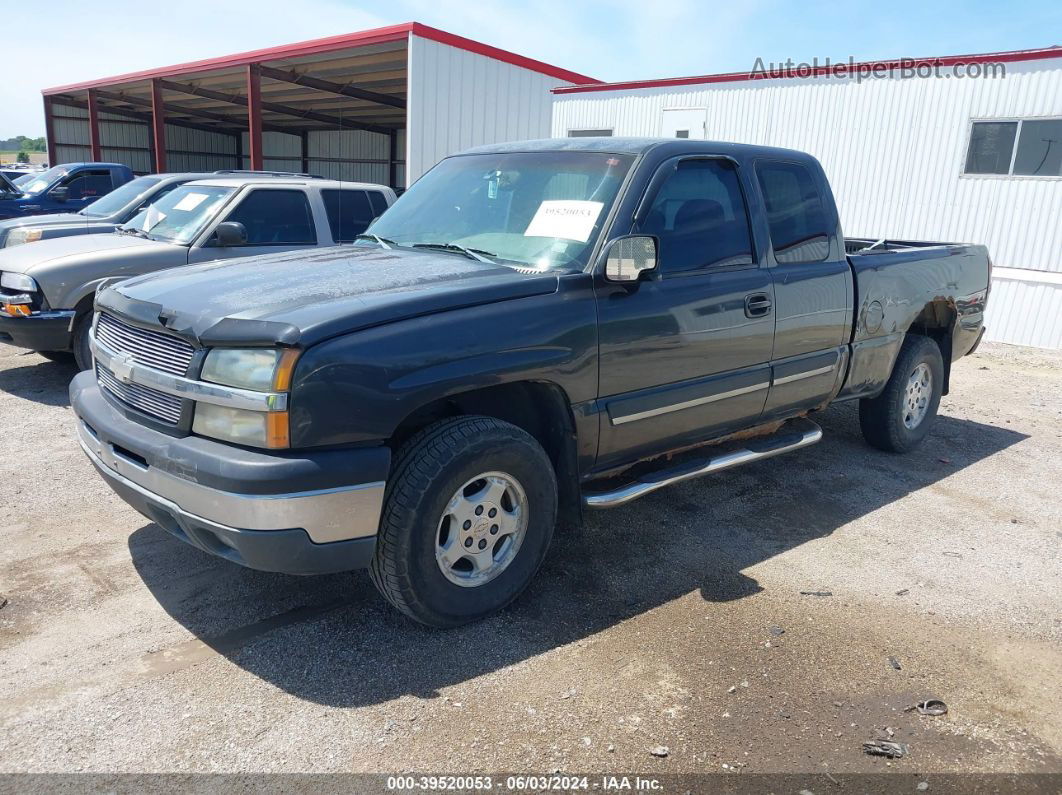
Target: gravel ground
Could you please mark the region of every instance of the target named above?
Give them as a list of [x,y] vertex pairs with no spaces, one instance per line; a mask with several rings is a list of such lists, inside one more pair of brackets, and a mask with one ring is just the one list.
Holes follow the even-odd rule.
[[[0,425],[5,443],[0,465],[0,593],[9,601],[0,610],[0,771],[302,771],[823,773],[1062,772],[1062,543],[1062,354],[989,345],[958,364],[935,431],[922,449],[901,458],[863,445],[854,406],[837,406],[819,416],[826,438],[814,448],[657,493],[625,508],[592,514],[583,528],[561,533],[530,591],[503,614],[471,627],[442,633],[414,626],[384,605],[363,573],[303,579],[244,570],[180,544],[119,501],[94,472],[76,444],[65,391],[73,369],[0,345]],[[900,761],[866,756],[860,745],[890,735],[911,749]],[[922,717],[903,708],[923,698],[942,698],[951,709],[944,717]]]

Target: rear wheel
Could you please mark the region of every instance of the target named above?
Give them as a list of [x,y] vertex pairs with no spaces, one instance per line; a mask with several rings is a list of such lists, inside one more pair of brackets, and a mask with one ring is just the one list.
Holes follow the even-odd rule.
[[552,536],[557,510],[557,487],[551,462],[541,446],[526,432],[510,424],[486,417],[465,417],[437,422],[415,435],[402,448],[393,467],[379,533],[376,554],[369,571],[376,586],[395,607],[418,622],[437,627],[455,627],[484,617],[508,604],[526,588],[544,558]]
[[878,397],[860,401],[860,423],[864,437],[869,444],[889,452],[907,452],[920,444],[931,428],[936,416],[943,387],[943,362],[939,347],[932,339],[918,335],[908,335],[904,342],[886,387]]

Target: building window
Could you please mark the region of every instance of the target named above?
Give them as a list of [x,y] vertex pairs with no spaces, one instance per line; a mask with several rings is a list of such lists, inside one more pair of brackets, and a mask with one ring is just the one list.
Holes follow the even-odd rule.
[[972,121],[968,150],[964,173],[974,175],[999,175],[1057,177],[1062,176],[1062,119],[1021,119],[1001,121]]
[[573,129],[568,131],[568,137],[611,137],[613,133],[612,129]]

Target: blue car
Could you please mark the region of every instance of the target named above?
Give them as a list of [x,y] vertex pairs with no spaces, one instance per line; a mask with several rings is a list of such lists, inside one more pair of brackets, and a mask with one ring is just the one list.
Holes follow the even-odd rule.
[[116,188],[132,180],[134,176],[131,170],[125,165],[113,163],[74,163],[56,166],[40,173],[33,174],[31,179],[19,178],[19,185],[5,178],[0,178],[0,220],[4,219],[55,213],[75,213]]

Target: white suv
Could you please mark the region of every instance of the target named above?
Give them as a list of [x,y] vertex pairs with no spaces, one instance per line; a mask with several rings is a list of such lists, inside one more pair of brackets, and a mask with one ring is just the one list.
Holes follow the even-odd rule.
[[221,175],[187,183],[163,196],[113,233],[46,240],[0,251],[0,341],[46,353],[72,351],[82,370],[92,366],[88,340],[93,296],[99,283],[187,264],[353,242],[397,197],[392,189],[382,185],[333,181],[303,175]]

